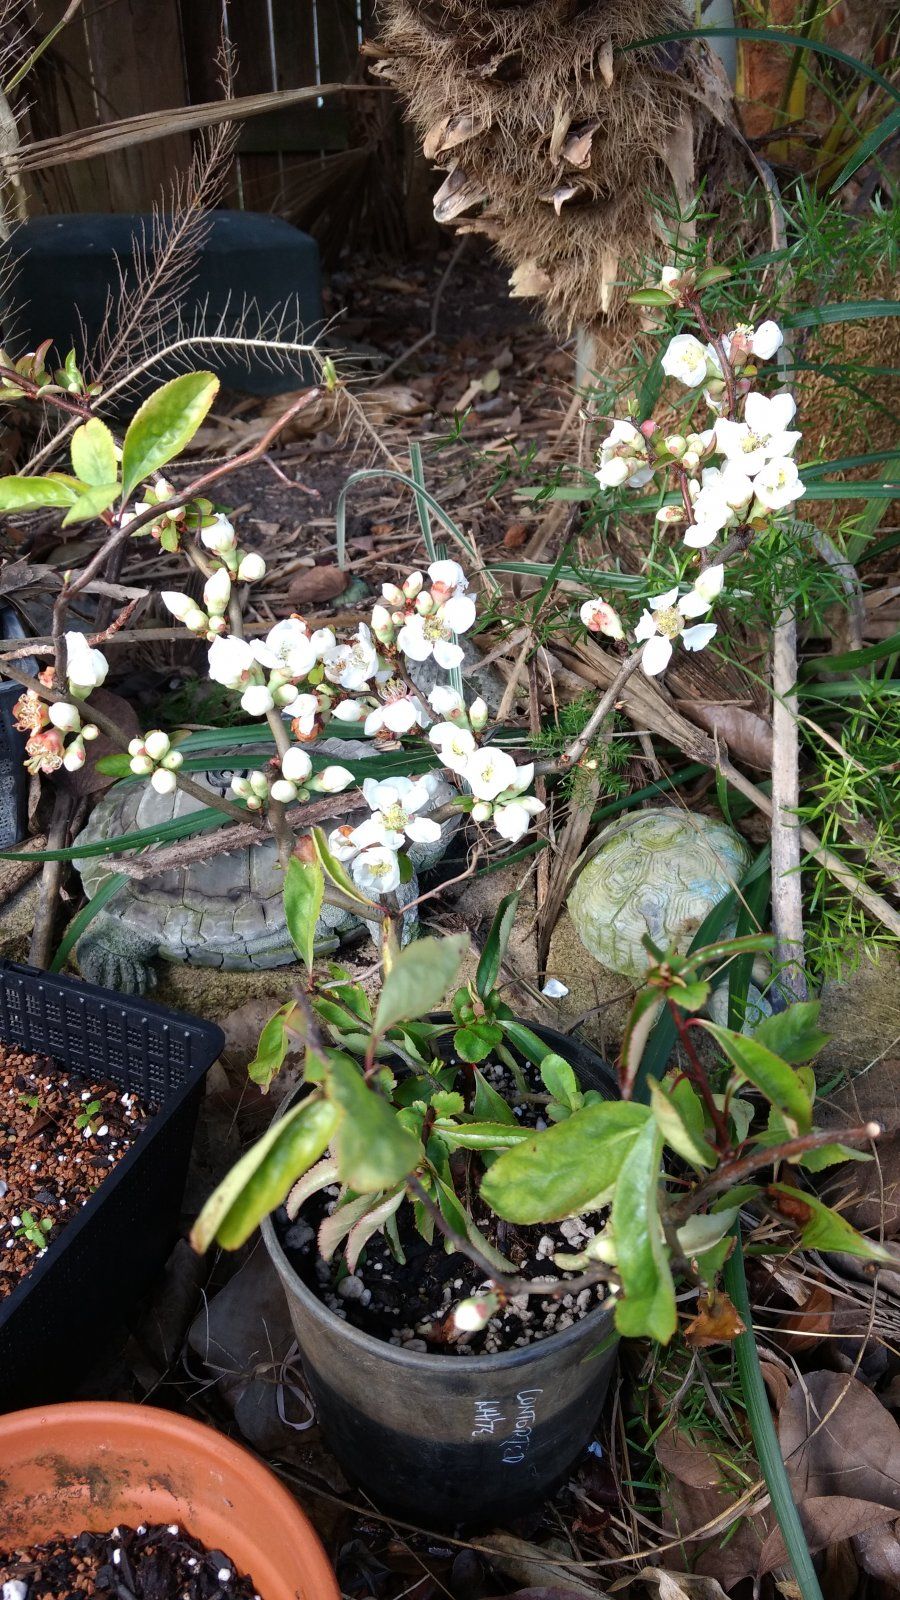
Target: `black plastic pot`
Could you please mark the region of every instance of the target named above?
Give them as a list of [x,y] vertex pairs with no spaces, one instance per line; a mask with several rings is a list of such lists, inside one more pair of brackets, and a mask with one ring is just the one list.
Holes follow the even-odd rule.
[[[602,1306],[574,1325],[539,1342],[501,1354],[467,1357],[411,1352],[374,1338],[337,1318],[295,1273],[282,1250],[270,1217],[263,1224],[263,1237],[285,1291],[309,1387],[329,1443],[344,1471],[384,1509],[430,1527],[488,1525],[517,1513],[552,1490],[590,1440],[604,1402],[617,1351],[612,1306]],[[613,1071],[588,1047],[550,1028],[529,1024],[547,1043],[570,1060],[582,1084],[615,1099],[618,1093]]]
[[219,1054],[225,1037],[217,1026],[68,977],[55,977],[16,963],[0,962],[0,1039],[50,1057],[63,1068],[79,1070],[140,1095],[159,1108],[157,1115],[71,1223],[9,1296],[0,1301],[0,1412],[70,1397],[75,1386],[102,1354],[109,1338],[163,1264],[175,1238],[194,1127],[206,1070]]

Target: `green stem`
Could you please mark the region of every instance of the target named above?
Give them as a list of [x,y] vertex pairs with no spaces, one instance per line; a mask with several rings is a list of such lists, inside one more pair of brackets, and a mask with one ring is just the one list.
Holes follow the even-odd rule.
[[756,1454],[800,1592],[803,1600],[824,1600],[794,1499],[770,1409],[752,1327],[752,1315],[747,1288],[741,1239],[736,1227],[736,1247],[724,1269],[725,1287],[746,1329],[735,1341],[735,1356],[738,1374]]

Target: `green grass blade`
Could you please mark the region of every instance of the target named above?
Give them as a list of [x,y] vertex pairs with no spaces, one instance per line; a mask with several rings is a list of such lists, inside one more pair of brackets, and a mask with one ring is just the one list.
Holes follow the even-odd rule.
[[900,631],[886,639],[872,645],[838,655],[825,654],[802,663],[800,671],[802,677],[808,678],[814,671],[824,669],[831,671],[855,670],[900,652]]
[[74,861],[123,852],[128,850],[170,843],[193,834],[220,828],[233,819],[211,806],[157,825],[134,831],[114,839],[96,841],[84,845],[40,852],[0,851],[0,859],[22,861]]
[[[648,592],[647,580],[636,574],[629,574],[601,569],[582,568],[578,569],[568,566],[561,566],[556,575],[559,581],[571,582],[595,587],[599,590],[606,589],[641,595]],[[492,574],[516,574],[544,581],[554,569],[554,563],[522,560],[494,561],[488,569]]]
[[856,148],[829,188],[829,195],[835,194],[859,168],[872,159],[876,152],[900,130],[900,107],[894,107],[887,115]]
[[59,972],[73,949],[91,921],[129,880],[124,873],[114,873],[105,881],[94,896],[73,919],[58,947],[49,968],[50,972]]
[[787,1474],[772,1416],[758,1356],[747,1287],[741,1238],[738,1224],[735,1229],[736,1246],[724,1269],[724,1285],[746,1329],[735,1341],[734,1354],[754,1446],[802,1600],[824,1600]]
[[900,300],[863,300],[858,301],[830,303],[789,312],[781,318],[781,326],[793,329],[802,329],[851,321],[890,317],[900,314]]
[[805,485],[805,500],[836,500],[840,499],[889,500],[900,497],[900,483],[846,483],[834,481],[814,481]]

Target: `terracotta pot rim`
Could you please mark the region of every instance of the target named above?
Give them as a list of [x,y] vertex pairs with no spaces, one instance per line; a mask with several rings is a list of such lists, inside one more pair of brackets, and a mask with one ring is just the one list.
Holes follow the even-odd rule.
[[16,1440],[28,1441],[29,1452],[46,1429],[48,1449],[52,1449],[55,1430],[83,1431],[88,1448],[99,1430],[112,1445],[122,1438],[141,1442],[144,1449],[165,1459],[166,1442],[179,1444],[187,1455],[212,1457],[216,1463],[246,1485],[271,1508],[273,1521],[287,1528],[302,1553],[307,1572],[309,1595],[338,1600],[340,1592],[323,1544],[303,1508],[272,1471],[250,1450],[205,1423],[159,1407],[125,1402],[88,1400],[38,1406],[0,1415],[0,1463],[11,1472],[15,1465]]

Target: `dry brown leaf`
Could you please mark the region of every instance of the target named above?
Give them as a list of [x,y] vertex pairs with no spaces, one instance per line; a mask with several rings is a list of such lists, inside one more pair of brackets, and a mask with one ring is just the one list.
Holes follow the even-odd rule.
[[729,1600],[717,1579],[697,1574],[673,1573],[661,1568],[644,1567],[629,1582],[641,1581],[651,1590],[656,1590],[660,1600]]
[[543,202],[552,203],[556,215],[560,216],[564,204],[581,194],[582,190],[579,185],[565,184],[559,184],[551,191],[544,192],[540,197]]
[[291,580],[288,591],[289,601],[296,605],[314,604],[333,599],[343,593],[348,584],[348,574],[334,565],[323,565],[299,571]]
[[702,1348],[722,1343],[730,1343],[746,1329],[734,1306],[726,1294],[718,1292],[711,1299],[684,1328],[684,1338],[692,1348]]
[[[857,1537],[883,1525],[891,1516],[891,1508],[866,1500],[835,1494],[798,1501],[798,1510],[810,1551],[817,1552],[844,1540]],[[784,1565],[788,1558],[781,1530],[775,1528],[766,1539],[761,1549],[758,1569],[760,1574]]]
[[674,1428],[667,1428],[655,1441],[654,1448],[657,1459],[667,1473],[690,1487],[699,1489],[719,1487],[722,1476],[721,1467],[704,1444],[691,1439]]
[[519,1592],[519,1600],[524,1592],[534,1597],[536,1590],[552,1594],[563,1591],[582,1600],[595,1600],[606,1594],[599,1584],[586,1582],[576,1576],[563,1561],[553,1561],[554,1551],[503,1532],[490,1533],[479,1541],[478,1548],[487,1554],[493,1566],[515,1581],[525,1582],[529,1588]]
[[817,1497],[846,1497],[889,1508],[884,1516],[900,1513],[900,1427],[874,1394],[859,1379],[827,1371],[813,1372],[792,1387],[779,1415],[779,1438],[798,1504]]
[[514,521],[508,525],[503,537],[504,547],[508,550],[516,550],[521,548],[527,540],[529,532],[529,524],[519,521]]
[[769,721],[749,708],[743,706],[677,699],[675,703],[679,710],[697,724],[725,742],[731,755],[739,760],[767,771],[771,769],[772,749],[772,731]]
[[791,1383],[785,1372],[773,1362],[761,1358],[760,1367],[765,1384],[773,1403],[775,1411],[779,1412],[786,1399],[791,1387]]
[[781,1329],[776,1342],[783,1348],[793,1351],[812,1349],[831,1331],[833,1319],[834,1301],[830,1292],[821,1284],[813,1284],[803,1307],[781,1323]]
[[853,1538],[853,1550],[860,1568],[870,1576],[900,1588],[900,1519],[889,1524],[865,1530]]

